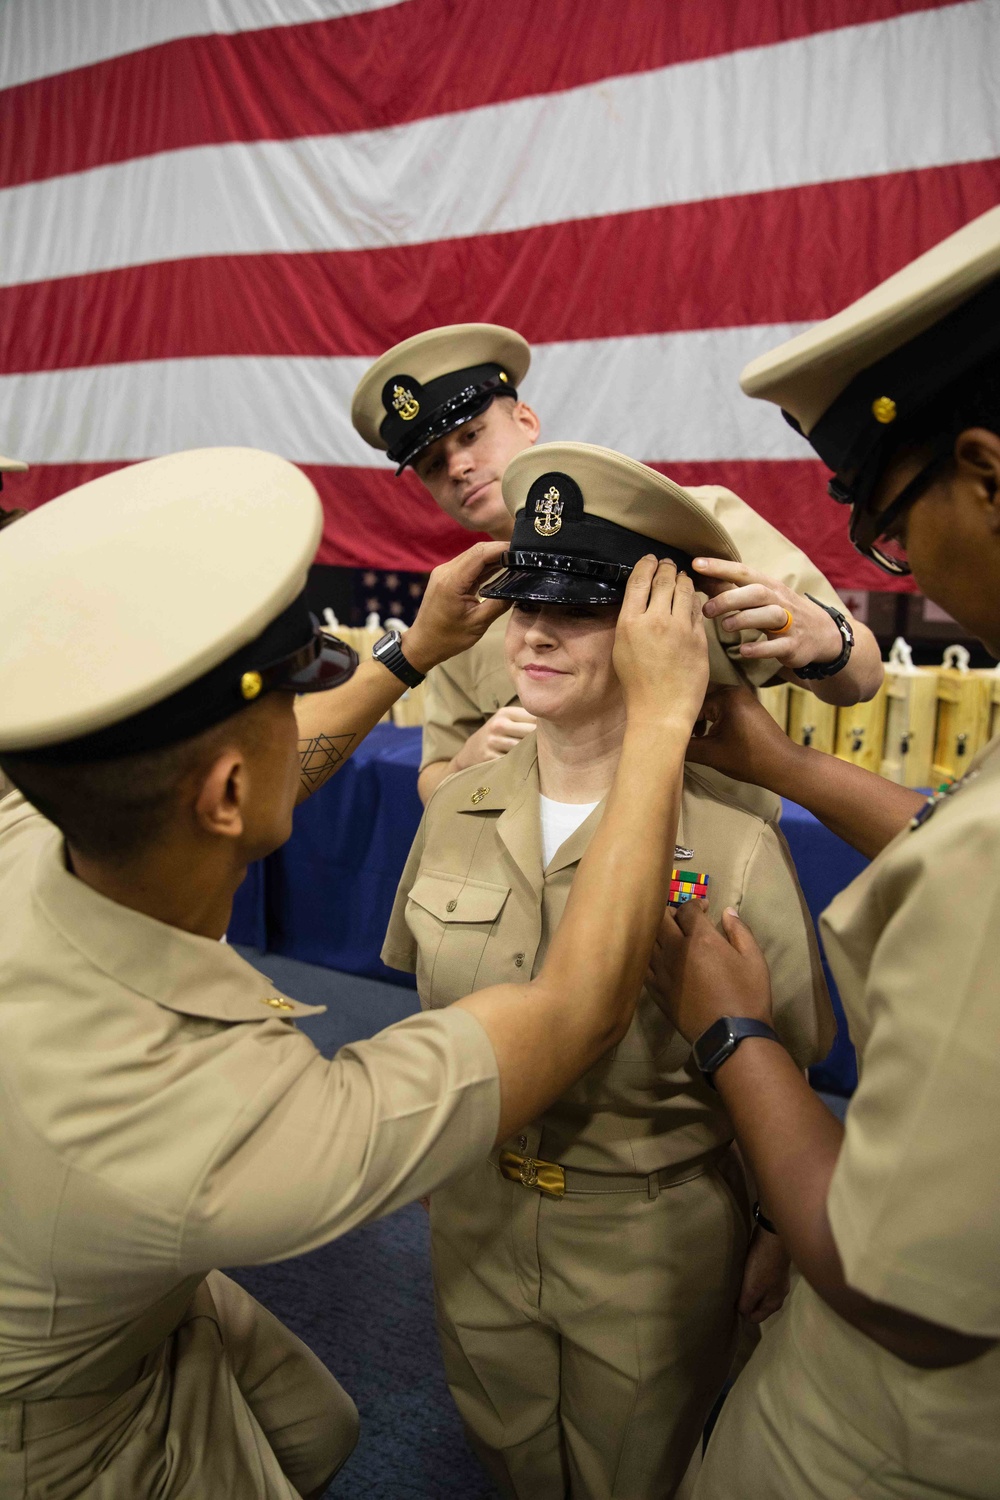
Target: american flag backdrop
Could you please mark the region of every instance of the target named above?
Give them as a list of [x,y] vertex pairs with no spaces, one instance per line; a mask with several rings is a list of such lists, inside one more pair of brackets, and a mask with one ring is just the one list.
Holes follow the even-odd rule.
[[851,553],[841,511],[823,498],[823,472],[774,409],[740,396],[735,378],[745,361],[840,306],[1000,198],[999,0],[0,0],[0,448],[34,465],[12,502],[32,506],[111,467],[180,448],[231,442],[269,448],[301,464],[317,484],[327,515],[319,561],[347,566],[424,570],[468,542],[407,474],[402,480],[350,428],[349,398],[367,363],[393,342],[443,322],[496,321],[518,328],[535,348],[523,394],[542,416],[543,437],[598,441],[655,464],[682,482],[728,484],[801,545],[842,588],[889,588],[892,582]]

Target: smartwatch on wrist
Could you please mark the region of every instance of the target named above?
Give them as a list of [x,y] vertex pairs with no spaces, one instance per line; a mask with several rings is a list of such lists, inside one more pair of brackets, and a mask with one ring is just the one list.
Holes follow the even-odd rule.
[[850,659],[855,642],[853,629],[850,623],[841,611],[825,604],[806,592],[805,597],[825,611],[834,621],[841,635],[842,647],[840,655],[829,663],[811,663],[801,667],[791,668],[795,675],[806,680],[816,680],[832,677],[844,669]]
[[759,1201],[756,1201],[753,1206],[753,1220],[755,1224],[768,1233],[774,1235],[778,1235],[778,1230],[772,1221],[763,1214]]
[[765,1023],[750,1018],[732,1017],[722,1017],[714,1022],[693,1044],[692,1055],[696,1064],[710,1087],[716,1088],[712,1075],[733,1053],[741,1041],[749,1037],[764,1037],[780,1044],[780,1040],[775,1031]]
[[372,650],[373,658],[383,664],[409,688],[417,688],[424,680],[424,675],[417,671],[409,662],[401,649],[399,632],[390,629],[374,643]]

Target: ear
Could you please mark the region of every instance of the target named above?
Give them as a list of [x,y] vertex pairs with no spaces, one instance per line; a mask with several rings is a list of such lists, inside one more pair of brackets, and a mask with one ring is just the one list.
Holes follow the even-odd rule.
[[989,507],[992,528],[1000,532],[1000,435],[985,428],[971,428],[962,432],[956,440],[954,450],[956,477],[974,486],[977,494]]
[[212,762],[203,774],[194,805],[194,816],[200,830],[215,837],[240,838],[244,831],[244,810],[249,783],[248,771],[243,754],[237,747],[227,747]]
[[524,402],[519,400],[515,405],[512,414],[514,420],[522,430],[532,446],[537,442],[540,434],[540,420],[534,410]]

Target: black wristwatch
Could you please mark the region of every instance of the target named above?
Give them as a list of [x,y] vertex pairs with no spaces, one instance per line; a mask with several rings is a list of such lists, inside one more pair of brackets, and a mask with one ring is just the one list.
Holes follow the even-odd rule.
[[834,660],[828,663],[813,663],[791,669],[796,675],[805,680],[825,679],[835,675],[844,669],[850,659],[855,642],[852,626],[843,613],[806,593],[805,597],[825,611],[834,621],[840,633],[843,645],[840,655]]
[[374,643],[372,650],[373,658],[383,664],[410,688],[417,688],[424,680],[424,676],[411,665],[401,649],[399,632],[389,630]]
[[773,1222],[765,1216],[761,1209],[759,1201],[754,1201],[752,1213],[754,1223],[768,1233],[774,1235],[778,1234],[777,1228]]
[[750,1018],[732,1017],[722,1017],[714,1022],[693,1044],[692,1055],[696,1064],[710,1087],[716,1088],[712,1075],[733,1053],[741,1041],[749,1037],[763,1037],[780,1043],[780,1039],[772,1028],[764,1023]]

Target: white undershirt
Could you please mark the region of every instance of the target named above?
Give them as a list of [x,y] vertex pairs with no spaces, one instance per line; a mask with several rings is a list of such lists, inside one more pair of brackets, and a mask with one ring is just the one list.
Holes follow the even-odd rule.
[[540,795],[540,811],[543,857],[543,868],[548,866],[557,851],[586,819],[599,803],[574,804],[559,802]]

